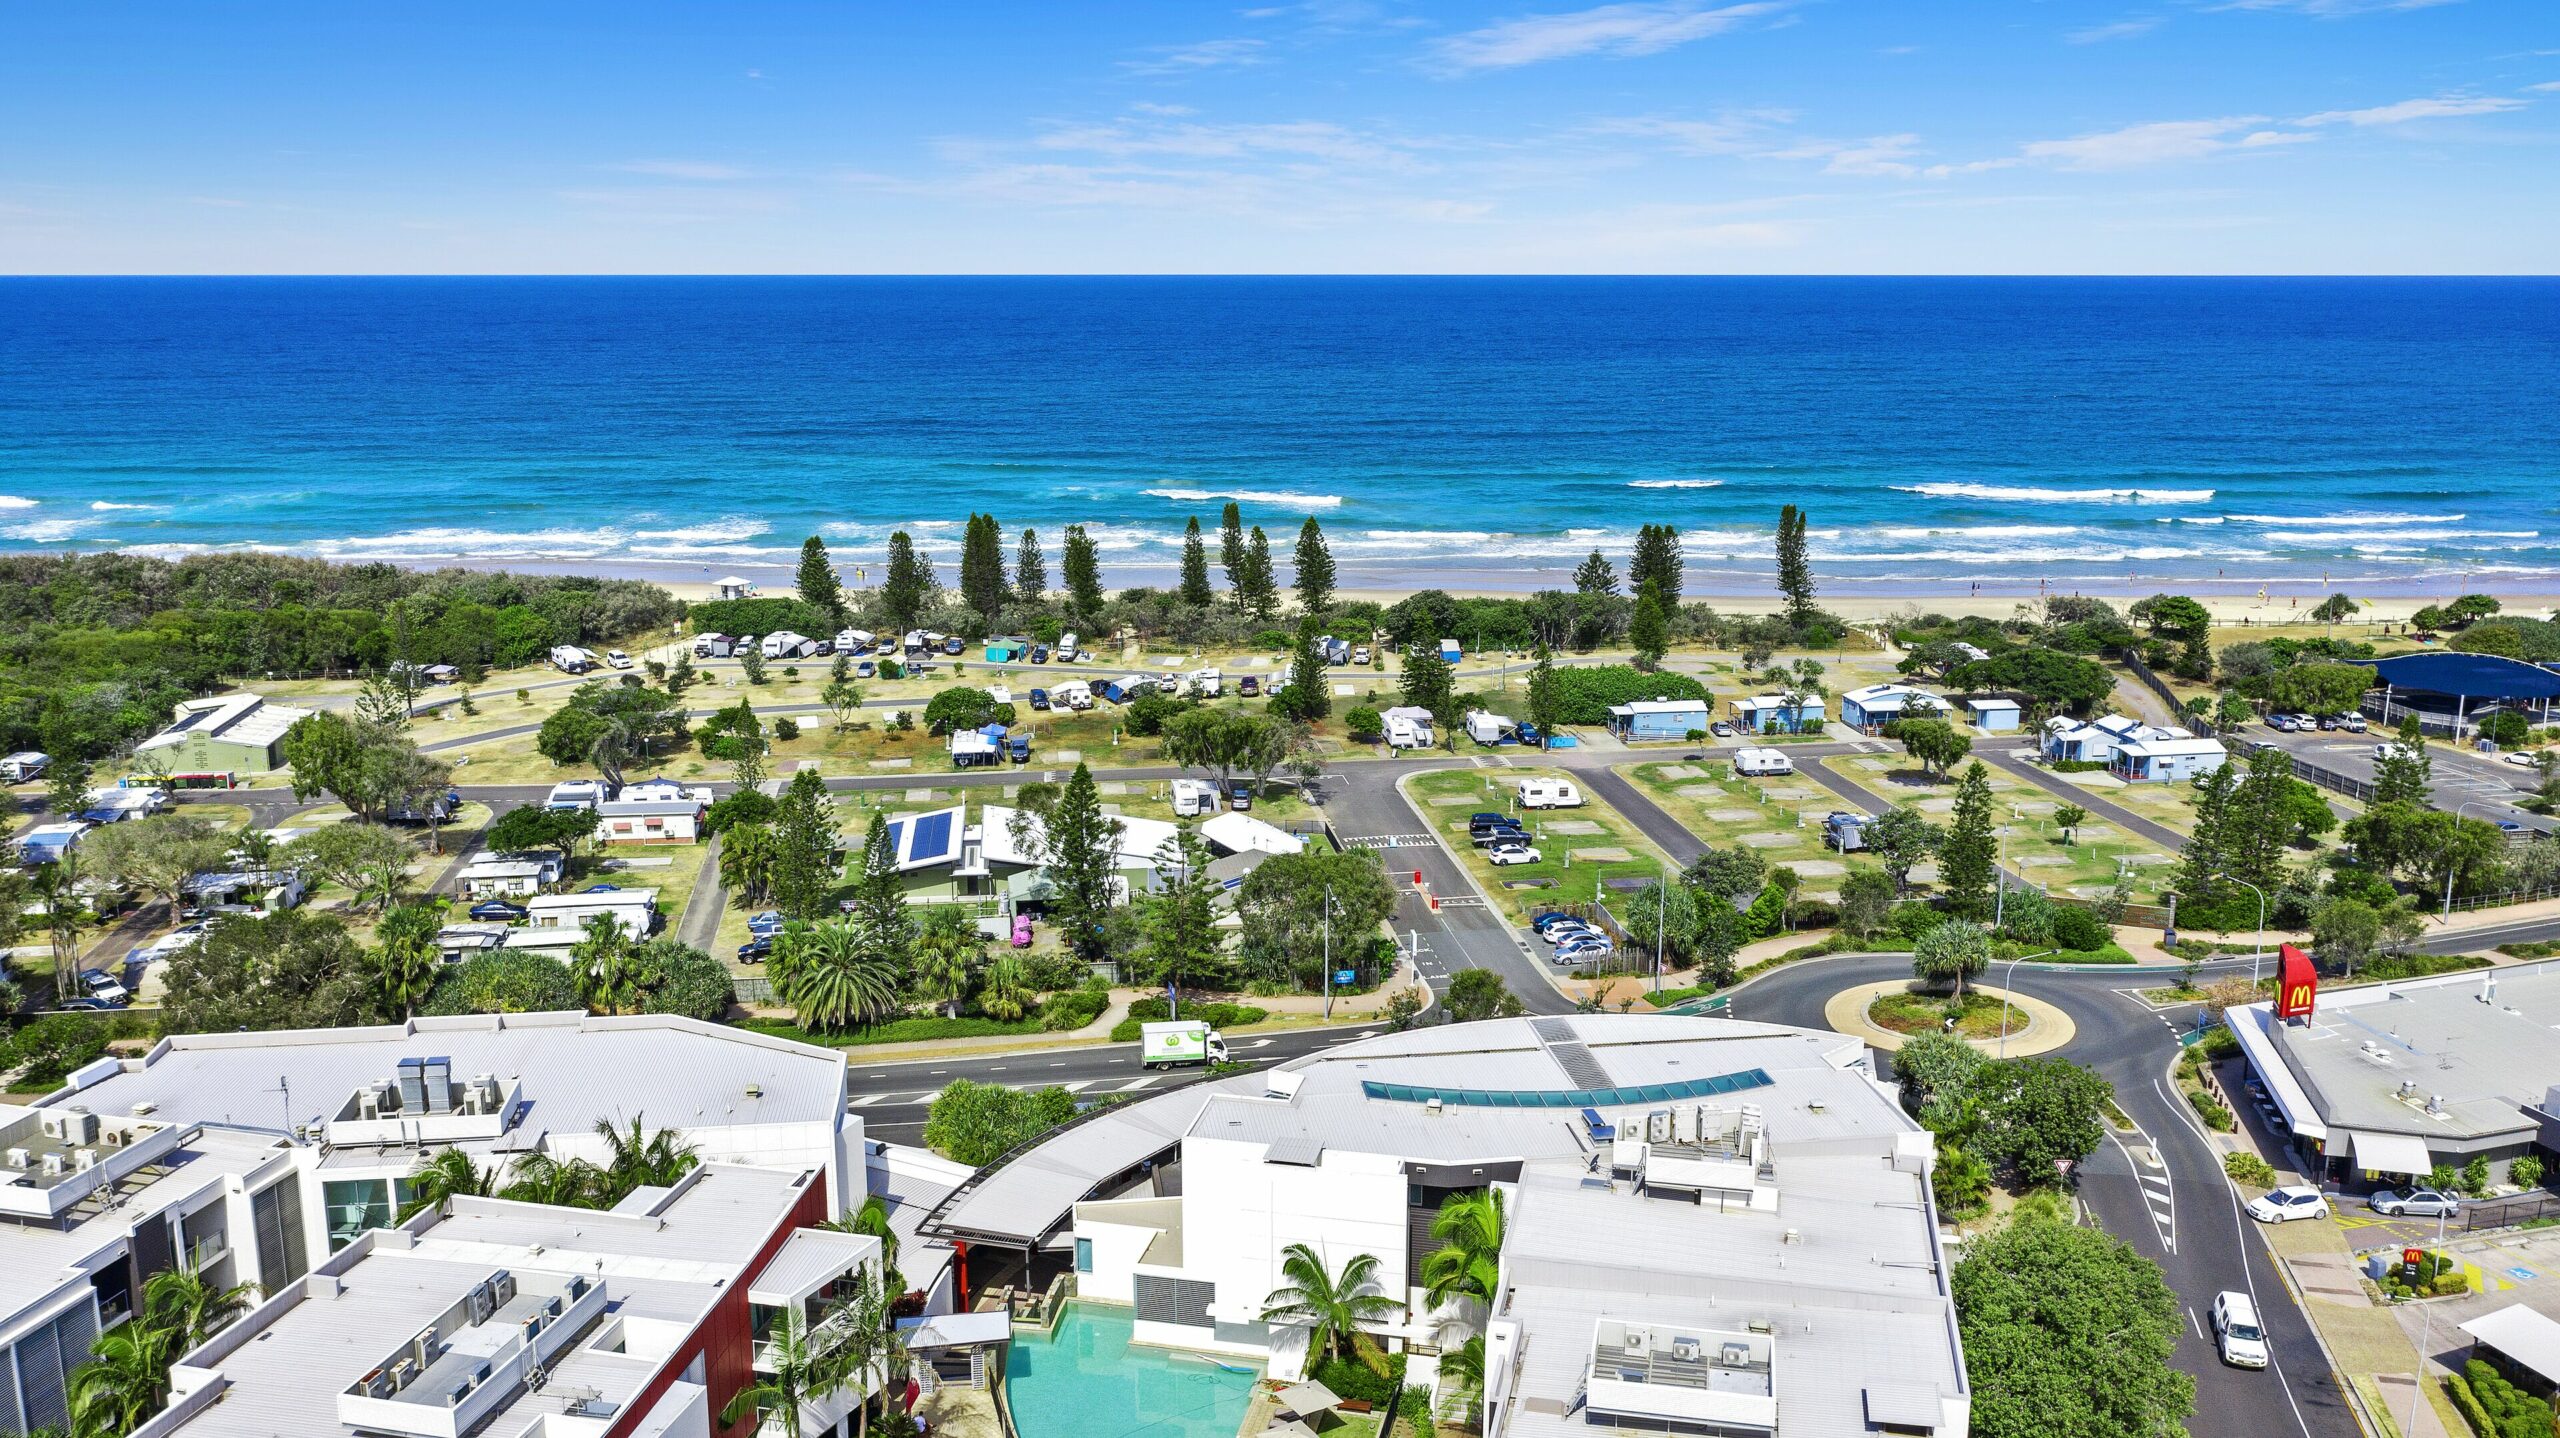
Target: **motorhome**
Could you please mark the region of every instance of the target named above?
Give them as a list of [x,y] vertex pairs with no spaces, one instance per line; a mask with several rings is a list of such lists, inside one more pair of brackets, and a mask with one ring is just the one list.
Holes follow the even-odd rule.
[[1795,772],[1793,762],[1786,753],[1775,748],[1747,747],[1736,751],[1734,759],[1735,773],[1745,776],[1765,776],[1788,775]]
[[1183,693],[1189,697],[1206,699],[1219,697],[1223,691],[1223,677],[1220,669],[1212,667],[1191,672],[1182,677]]
[[1076,662],[1080,655],[1078,632],[1068,631],[1061,634],[1053,652],[1056,660],[1062,663]]
[[597,668],[599,664],[598,658],[593,652],[575,645],[561,645],[551,648],[549,655],[549,661],[553,667],[569,674],[582,674]]
[[545,800],[545,807],[554,810],[592,809],[612,796],[602,780],[587,779],[562,781],[551,788]]
[[1172,805],[1177,818],[1197,817],[1217,813],[1222,809],[1221,796],[1217,785],[1209,781],[1192,779],[1177,779],[1172,781],[1171,790]]
[[1392,749],[1427,747],[1434,742],[1430,712],[1416,706],[1399,706],[1388,710],[1381,716],[1386,741]]
[[1533,778],[1520,781],[1517,798],[1522,809],[1540,809],[1581,807],[1588,801],[1572,781],[1560,779]]

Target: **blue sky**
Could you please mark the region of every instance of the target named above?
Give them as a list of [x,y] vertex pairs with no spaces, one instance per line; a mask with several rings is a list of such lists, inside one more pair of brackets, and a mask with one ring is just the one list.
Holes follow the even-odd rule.
[[2542,0],[1686,0],[1269,4],[242,4],[11,5],[0,31],[0,272],[1358,272],[2553,273],[2560,230],[2560,4]]

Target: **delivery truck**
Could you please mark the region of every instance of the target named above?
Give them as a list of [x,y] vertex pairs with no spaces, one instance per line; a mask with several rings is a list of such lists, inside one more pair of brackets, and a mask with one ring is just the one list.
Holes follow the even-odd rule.
[[1141,1029],[1141,1066],[1148,1069],[1226,1062],[1229,1049],[1221,1034],[1203,1021],[1146,1022]]

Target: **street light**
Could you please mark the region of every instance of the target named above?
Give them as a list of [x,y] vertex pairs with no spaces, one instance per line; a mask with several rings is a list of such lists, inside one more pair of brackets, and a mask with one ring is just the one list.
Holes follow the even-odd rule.
[[2441,917],[2449,917],[2456,871],[2455,867],[2451,862],[2452,847],[2459,840],[2459,826],[2463,811],[2474,804],[2489,802],[2481,799],[2473,799],[2460,802],[2454,812],[2454,832],[2449,835],[2447,855],[2448,860]]
[[2214,876],[2218,879],[2225,879],[2250,889],[2257,898],[2259,907],[2256,951],[2253,955],[2252,978],[2253,988],[2259,981],[2263,954],[2266,912],[2266,899],[2262,890],[2257,886],[2228,874],[2219,872]]
[[2003,1017],[1999,1057],[2005,1061],[2010,1025],[2009,1018],[2012,1008],[2009,997],[2014,991],[2009,987],[2013,979],[2015,967],[2020,963],[2037,958],[2047,957],[2060,950],[2055,949],[2011,959],[2005,967],[2002,988]]
[[[2422,1328],[2418,1346],[2419,1382],[2413,1386],[2410,1411],[2404,1422],[2403,1433],[2414,1433],[2417,1402],[2424,1390],[2428,1346],[2431,1340],[2432,1305],[2422,1304]],[[2443,1205],[2439,1205],[2435,1256],[2441,1257],[2444,1249],[2447,1214]]]

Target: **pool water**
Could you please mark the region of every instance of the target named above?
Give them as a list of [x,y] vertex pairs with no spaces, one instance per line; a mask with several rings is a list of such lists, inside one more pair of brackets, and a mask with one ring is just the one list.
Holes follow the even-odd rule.
[[1233,1370],[1234,1361],[1131,1346],[1132,1318],[1128,1311],[1075,1303],[1065,1308],[1053,1337],[1016,1335],[1007,1353],[1006,1385],[1014,1426],[1022,1438],[1234,1438],[1245,1414],[1258,1372]]

